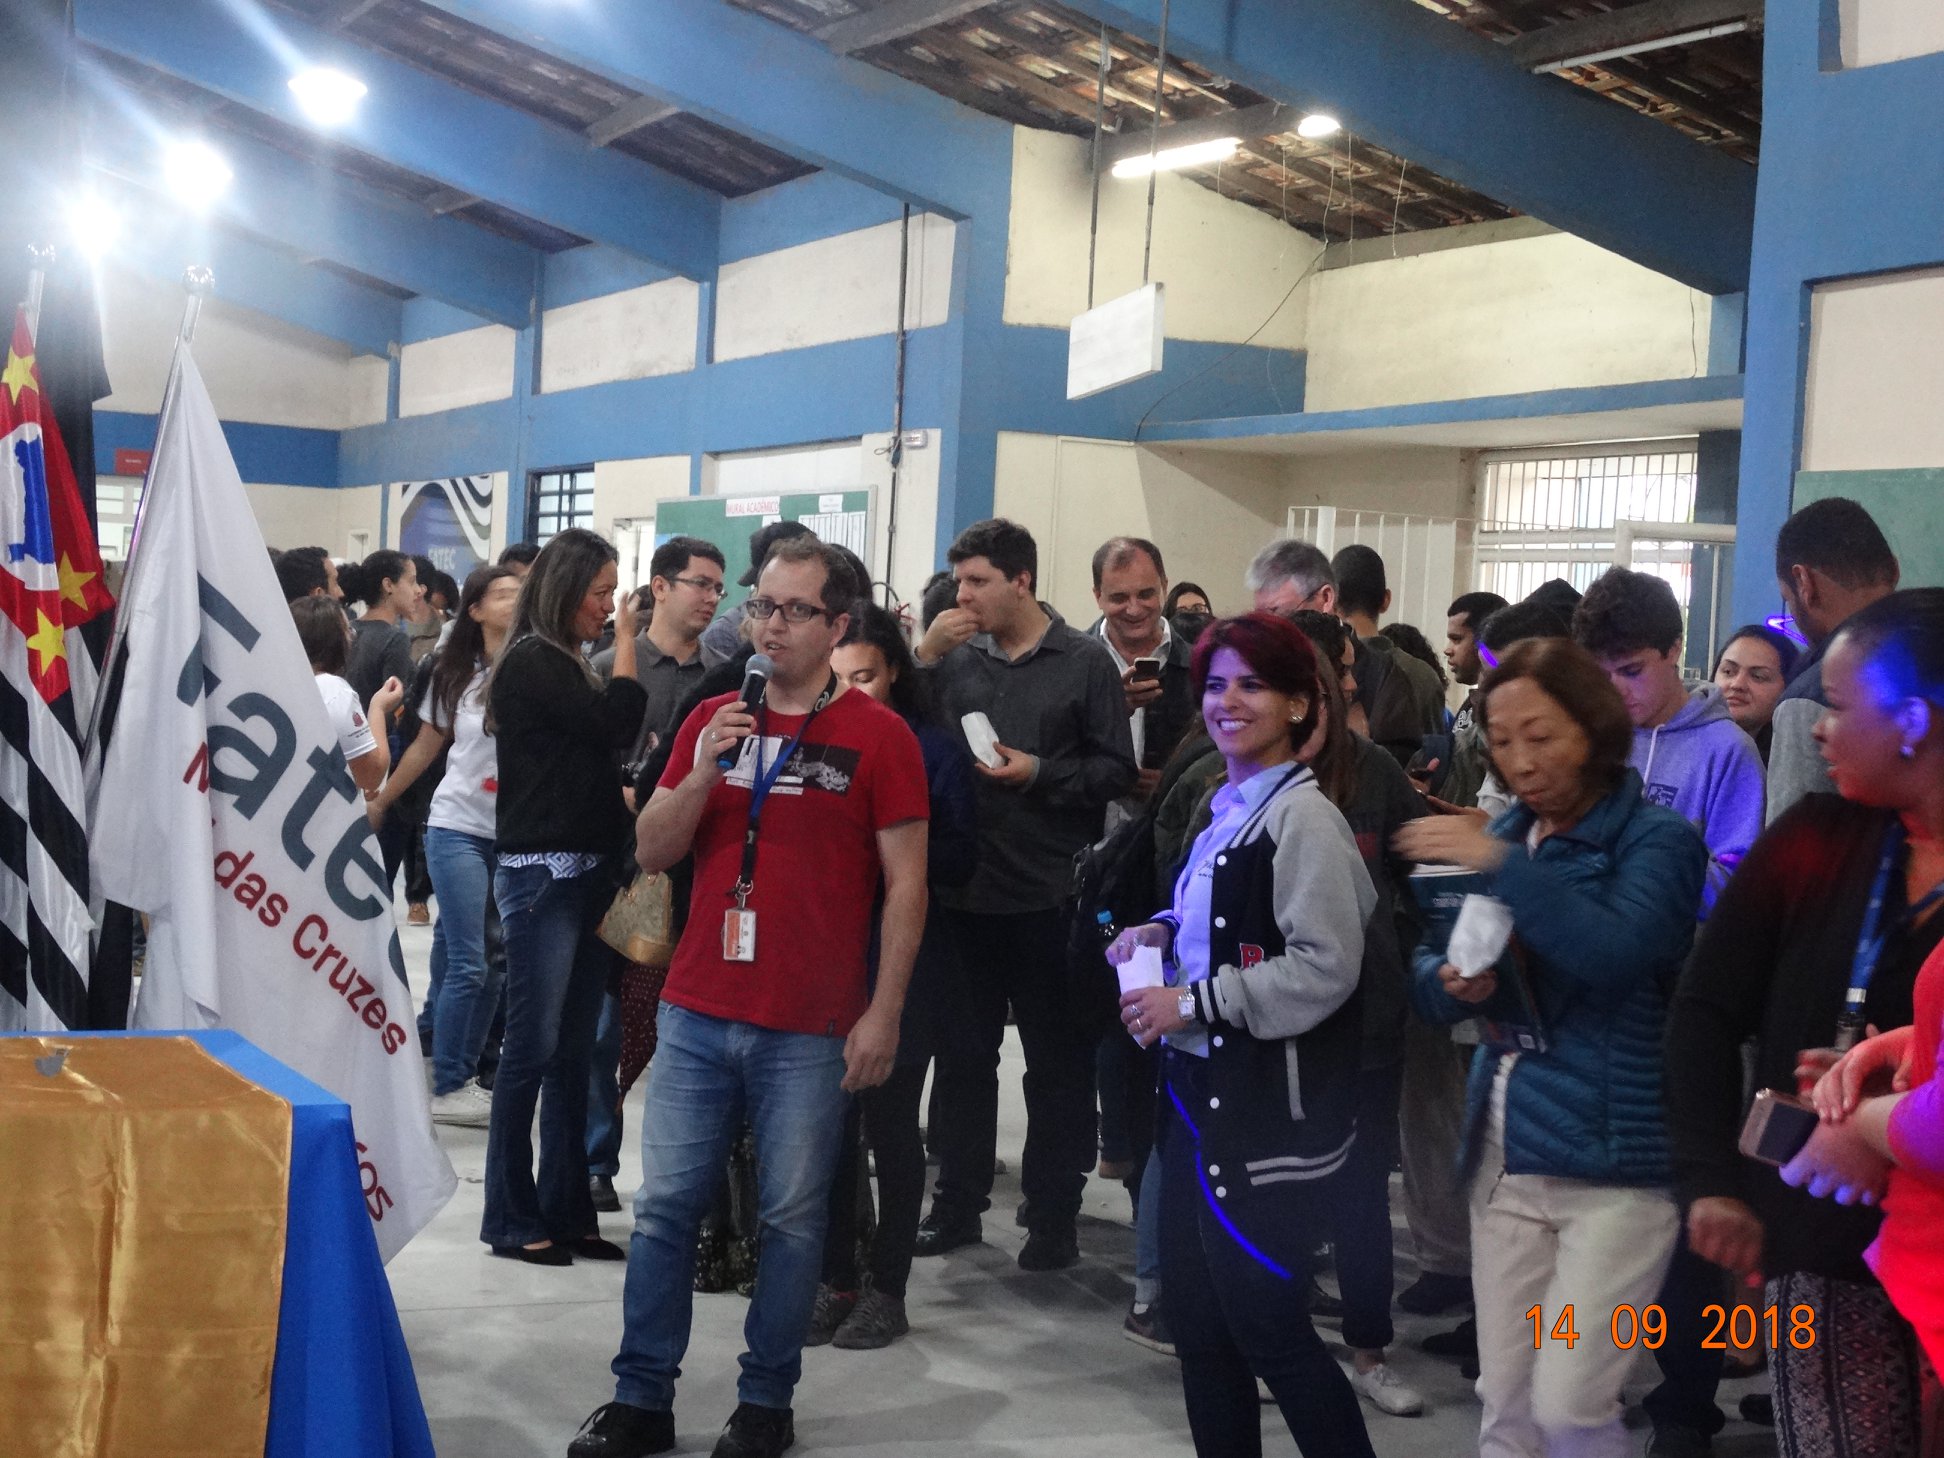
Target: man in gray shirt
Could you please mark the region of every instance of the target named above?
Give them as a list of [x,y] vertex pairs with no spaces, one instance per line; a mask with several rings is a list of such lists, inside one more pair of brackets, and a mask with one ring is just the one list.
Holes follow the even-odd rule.
[[1070,627],[1036,598],[1037,548],[1027,530],[997,518],[968,527],[947,551],[959,588],[957,606],[938,615],[918,652],[932,669],[941,709],[950,723],[975,710],[988,716],[998,740],[993,763],[979,766],[979,868],[967,887],[936,890],[960,947],[967,975],[955,993],[951,1031],[939,1055],[932,1140],[941,1162],[932,1210],[919,1231],[917,1254],[934,1255],[982,1239],[980,1215],[989,1207],[995,1157],[999,1054],[1010,1003],[1025,1055],[1028,1129],[1021,1167],[1028,1235],[1018,1263],[1027,1270],[1058,1270],[1077,1261],[1076,1221],[1086,1174],[1095,1162],[1094,1032],[1074,1003],[1066,966],[1064,905],[1070,893],[1075,854],[1101,837],[1107,804],[1132,790],[1138,776],[1121,677],[1103,643]]

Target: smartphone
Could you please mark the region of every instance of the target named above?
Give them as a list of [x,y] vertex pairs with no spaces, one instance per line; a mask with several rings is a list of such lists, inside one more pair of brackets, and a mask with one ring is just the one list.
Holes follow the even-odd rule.
[[1750,1158],[1779,1167],[1791,1161],[1807,1142],[1818,1122],[1818,1116],[1813,1107],[1797,1097],[1763,1088],[1756,1093],[1739,1140],[1740,1152]]
[[1161,677],[1162,659],[1158,657],[1140,657],[1133,661],[1131,668],[1131,679],[1136,680],[1157,680]]

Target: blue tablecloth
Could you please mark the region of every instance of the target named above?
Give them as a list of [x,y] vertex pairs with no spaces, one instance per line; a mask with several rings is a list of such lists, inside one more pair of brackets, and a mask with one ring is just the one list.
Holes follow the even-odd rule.
[[241,1075],[290,1104],[293,1119],[286,1245],[278,1338],[272,1380],[266,1458],[433,1458],[434,1448],[392,1295],[364,1205],[349,1106],[231,1031],[176,1034],[101,1033],[76,1036],[187,1036]]

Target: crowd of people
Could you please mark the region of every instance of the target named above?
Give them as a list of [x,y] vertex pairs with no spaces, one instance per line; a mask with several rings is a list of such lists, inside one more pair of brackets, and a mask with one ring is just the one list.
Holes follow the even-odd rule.
[[[1035,540],[1002,518],[960,532],[914,616],[879,605],[863,562],[792,521],[757,531],[734,612],[718,546],[674,536],[623,595],[612,546],[579,528],[452,579],[394,551],[339,565],[315,547],[278,553],[279,578],[410,919],[436,900],[430,987],[420,1021],[436,1121],[488,1130],[483,1245],[533,1266],[625,1263],[614,1394],[571,1441],[569,1458],[633,1458],[674,1448],[673,1400],[696,1292],[741,1285],[750,1298],[738,1395],[716,1458],[773,1458],[790,1444],[804,1346],[878,1349],[904,1337],[913,1265],[982,1241],[994,1190],[1002,1045],[1010,1021],[1024,1059],[1019,1268],[1052,1273],[1082,1260],[1079,1214],[1088,1175],[1125,1186],[1137,1234],[1128,1338],[1176,1360],[1197,1453],[1258,1455],[1267,1402],[1309,1458],[1373,1453],[1365,1409],[1403,1419],[1426,1405],[1394,1361],[1393,1309],[1463,1318],[1420,1344],[1477,1379],[1480,1454],[1541,1458],[1632,1453],[1622,1394],[1646,1347],[1657,1365],[1648,1454],[1690,1458],[1721,1430],[1724,1362],[1767,1363],[1773,1395],[1742,1400],[1789,1458],[1904,1458],[1941,1450],[1936,1365],[1944,1356],[1944,916],[1944,588],[1899,589],[1898,559],[1863,507],[1835,498],[1799,510],[1779,534],[1774,573],[1788,616],[1697,645],[1667,580],[1623,567],[1511,601],[1471,591],[1449,604],[1441,650],[1391,611],[1385,561],[1370,547],[1271,542],[1230,592],[1171,580],[1155,542],[1114,536],[1092,558],[1095,621],[1071,625],[1041,596]],[[598,1213],[620,1208],[621,1101],[645,1068],[641,1176],[626,1248],[600,1235]],[[653,903],[663,946],[632,961],[608,923]],[[1395,1292],[1390,1176],[1397,1170],[1417,1278]],[[1341,1324],[1340,1364],[1315,1323]]]

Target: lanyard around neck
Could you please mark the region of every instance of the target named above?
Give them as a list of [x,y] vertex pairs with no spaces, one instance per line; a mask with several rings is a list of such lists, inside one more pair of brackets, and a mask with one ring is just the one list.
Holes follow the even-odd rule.
[[1907,836],[1901,823],[1893,822],[1886,832],[1879,864],[1872,881],[1852,965],[1852,971],[1837,1029],[1835,1048],[1844,1053],[1860,1041],[1867,1028],[1865,1005],[1874,973],[1889,942],[1904,935],[1930,909],[1944,899],[1944,882],[1940,882],[1888,923],[1883,925],[1883,906],[1893,876],[1902,860]]
[[839,680],[833,670],[825,688],[795,734],[779,753],[773,764],[765,768],[764,757],[767,704],[760,710],[754,738],[756,742],[754,773],[740,873],[732,892],[739,907],[745,906],[753,887],[762,810],[771,792],[801,745],[810,726],[836,695]]

